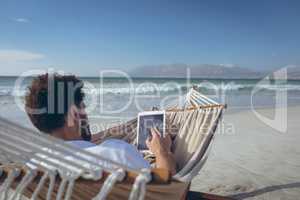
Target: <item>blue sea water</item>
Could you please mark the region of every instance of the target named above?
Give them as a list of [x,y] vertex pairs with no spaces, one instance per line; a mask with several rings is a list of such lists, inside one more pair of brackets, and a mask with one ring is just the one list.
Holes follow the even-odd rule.
[[[85,84],[84,90],[86,94],[85,102],[90,119],[96,123],[102,126],[100,129],[106,128],[111,125],[120,123],[136,116],[138,112],[145,110],[150,110],[153,106],[163,108],[175,102],[178,96],[184,96],[190,87],[197,86],[200,92],[221,103],[228,105],[228,110],[233,112],[243,109],[272,107],[277,106],[277,97],[286,98],[287,104],[281,106],[291,106],[300,104],[300,81],[295,80],[281,81],[258,80],[238,79],[208,79],[191,79],[191,80],[176,78],[137,78],[129,79],[116,77],[100,79],[96,77],[81,77]],[[31,126],[24,110],[24,95],[26,94],[28,86],[33,78],[27,78],[21,81],[20,84],[16,84],[21,80],[17,77],[0,77],[0,115],[27,126]],[[20,87],[16,91],[16,86]]]

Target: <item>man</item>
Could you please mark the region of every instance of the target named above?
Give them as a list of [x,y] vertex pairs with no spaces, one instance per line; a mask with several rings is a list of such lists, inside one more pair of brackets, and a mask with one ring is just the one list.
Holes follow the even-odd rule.
[[[111,139],[105,141],[98,146],[90,142],[91,138],[91,134],[87,122],[87,116],[85,111],[83,86],[83,82],[72,75],[44,74],[33,79],[25,99],[26,110],[29,117],[34,126],[42,132],[64,140],[68,143],[91,152],[96,153],[108,159],[135,169],[150,168],[150,164],[146,161],[133,145],[127,143],[121,140]],[[152,137],[146,141],[148,148],[156,155],[156,167],[169,170],[172,174],[176,173],[176,165],[171,150],[171,141],[170,136],[162,138],[157,128],[151,130]]]

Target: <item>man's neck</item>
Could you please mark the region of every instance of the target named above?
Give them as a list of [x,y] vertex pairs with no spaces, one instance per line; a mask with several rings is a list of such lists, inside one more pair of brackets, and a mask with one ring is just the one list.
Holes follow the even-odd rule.
[[64,127],[57,129],[51,133],[51,135],[57,138],[67,141],[72,140],[74,140],[79,139],[72,136],[75,134],[72,134],[72,130],[68,129]]

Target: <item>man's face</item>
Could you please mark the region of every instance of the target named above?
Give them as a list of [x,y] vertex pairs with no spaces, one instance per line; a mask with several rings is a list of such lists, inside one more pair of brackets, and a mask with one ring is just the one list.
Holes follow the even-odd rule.
[[91,133],[87,114],[85,110],[85,105],[83,102],[80,104],[79,113],[79,129],[82,139],[89,141],[91,140]]

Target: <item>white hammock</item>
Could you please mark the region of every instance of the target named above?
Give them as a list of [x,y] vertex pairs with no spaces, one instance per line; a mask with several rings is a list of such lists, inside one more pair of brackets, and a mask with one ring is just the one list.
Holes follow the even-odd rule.
[[[128,171],[138,174],[133,185],[132,190],[129,196],[129,200],[142,200],[146,192],[146,184],[151,181],[151,174],[150,170],[136,170],[104,158],[100,155],[96,155],[69,145],[60,140],[21,126],[0,117],[0,179],[3,174],[7,176],[0,186],[0,200],[4,200],[8,199],[8,191],[11,187],[13,182],[20,174],[20,168],[11,166],[8,174],[4,169],[12,163],[26,167],[26,173],[15,189],[13,194],[9,199],[19,199],[26,188],[37,175],[38,170],[44,172],[31,197],[32,200],[37,199],[41,188],[45,186],[45,180],[49,178],[48,190],[46,199],[50,200],[54,187],[56,174],[58,174],[62,180],[56,195],[57,200],[64,198],[66,200],[71,198],[75,181],[80,178],[94,180],[100,180],[104,172],[108,172],[110,174],[106,179],[99,192],[93,199],[105,199],[116,183],[122,181]],[[173,180],[177,180],[183,182],[189,182],[197,175],[207,158],[208,149],[224,107],[193,89],[191,89],[185,98],[185,102],[181,107],[175,106],[166,110],[166,112],[171,124],[175,125],[180,129],[174,143],[174,154],[179,167],[178,173],[173,176]],[[111,169],[106,166],[113,166]],[[136,132],[133,128],[132,132]]]

